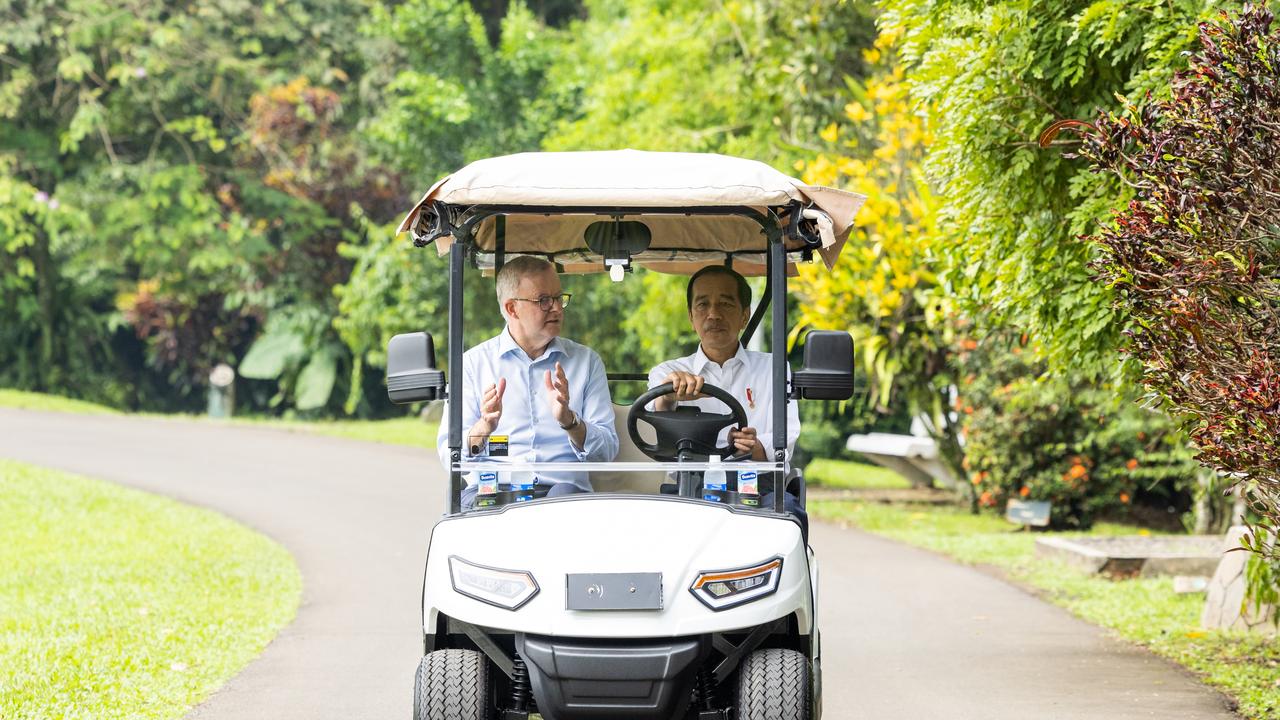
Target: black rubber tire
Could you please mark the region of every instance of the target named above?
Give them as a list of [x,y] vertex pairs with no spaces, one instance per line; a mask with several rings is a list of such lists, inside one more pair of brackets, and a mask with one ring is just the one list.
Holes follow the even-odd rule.
[[740,664],[737,687],[737,720],[812,720],[812,679],[809,659],[802,654],[791,650],[771,648],[754,651]]
[[435,651],[422,658],[415,677],[414,720],[491,720],[493,715],[488,660],[477,651],[451,649]]

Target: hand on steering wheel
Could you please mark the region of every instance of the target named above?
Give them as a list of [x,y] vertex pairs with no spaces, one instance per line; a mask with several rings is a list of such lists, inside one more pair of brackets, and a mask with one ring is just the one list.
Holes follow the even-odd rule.
[[[740,402],[726,391],[716,386],[704,383],[699,390],[703,395],[714,398],[726,404],[730,410],[729,414],[705,412],[699,408],[686,406],[666,411],[651,411],[646,409],[647,404],[674,391],[673,383],[667,383],[650,389],[634,401],[627,415],[627,430],[636,447],[653,459],[660,461],[675,461],[685,452],[731,459],[746,459],[749,455],[736,454],[734,444],[718,445],[718,435],[724,428],[735,425],[740,429],[748,425],[746,414]],[[645,442],[638,433],[637,424],[641,419],[653,427],[657,435],[657,444]]]

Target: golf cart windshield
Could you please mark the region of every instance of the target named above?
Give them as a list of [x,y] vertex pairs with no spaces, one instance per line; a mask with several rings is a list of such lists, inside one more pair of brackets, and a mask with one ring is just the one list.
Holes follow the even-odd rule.
[[[782,479],[788,470],[786,449],[787,399],[848,397],[851,392],[852,345],[839,338],[811,336],[805,347],[806,366],[789,377],[786,358],[786,279],[797,263],[818,261],[832,268],[852,228],[853,216],[866,198],[848,192],[806,185],[758,162],[716,155],[627,151],[526,154],[480,160],[437,182],[411,210],[400,226],[420,246],[435,244],[440,254],[449,256],[450,297],[447,380],[435,368],[432,338],[406,340],[389,348],[388,389],[398,403],[444,396],[446,388],[462,388],[463,318],[462,276],[467,265],[484,272],[496,272],[516,254],[546,257],[560,273],[608,273],[617,281],[635,267],[687,276],[708,265],[728,265],[742,275],[766,277],[763,296],[741,335],[745,344],[771,309],[769,375],[773,440],[765,461],[712,462],[705,445],[692,449],[687,437],[679,453],[669,441],[636,439],[647,458],[622,457],[612,462],[531,462],[523,458],[472,458],[464,452],[462,403],[450,403],[443,422],[448,425],[449,511],[460,512],[460,493],[467,480],[498,483],[498,500],[521,501],[537,495],[511,480],[538,473],[591,472],[593,486],[607,474],[642,473],[672,479],[676,496],[699,501],[712,499],[701,488],[702,473],[729,470],[741,481],[754,473]],[[752,498],[727,489],[720,501],[752,507]],[[628,372],[610,372],[610,379],[648,379],[641,368],[628,368]],[[761,510],[782,511],[782,493],[776,493],[775,507]],[[669,432],[685,418],[666,418]],[[661,423],[645,417],[656,429]]]

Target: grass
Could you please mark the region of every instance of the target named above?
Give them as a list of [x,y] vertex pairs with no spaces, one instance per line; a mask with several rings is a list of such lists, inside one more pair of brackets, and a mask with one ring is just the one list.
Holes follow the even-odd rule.
[[0,388],[0,407],[5,407],[97,415],[110,414],[119,414],[119,411],[102,405],[45,394],[16,390]]
[[[976,516],[955,507],[898,506],[844,501],[812,501],[809,512],[825,520],[845,523],[906,543],[938,552],[968,564],[994,566],[1014,581],[1036,589],[1042,597],[1061,606],[1085,620],[1109,629],[1123,639],[1140,644],[1200,674],[1206,682],[1236,699],[1241,715],[1250,718],[1280,718],[1280,642],[1261,636],[1202,630],[1198,625],[1204,602],[1202,594],[1174,595],[1171,577],[1114,581],[1083,572],[1063,562],[1034,559],[1034,541],[1038,534],[1019,531],[1001,518],[986,514]],[[1145,533],[1133,526],[1101,523],[1088,535]],[[1067,537],[1085,533],[1061,533]]]
[[112,484],[8,461],[0,461],[0,674],[0,717],[10,720],[45,718],[146,719],[180,717],[253,659],[296,614],[301,591],[301,577],[289,554],[276,543],[218,514]]
[[[436,447],[436,423],[427,424],[413,416],[381,420],[334,420],[312,421],[247,416],[223,420],[216,420],[197,415],[163,415],[167,417],[203,421],[250,425],[291,431],[308,432],[350,439],[432,449]],[[44,394],[0,388],[0,407],[4,407],[84,414],[121,414],[120,411],[101,405]]]
[[210,421],[269,427],[289,431],[308,432],[349,439],[431,449],[436,449],[437,424],[425,422],[415,417],[406,417],[380,420],[341,420],[307,421],[272,418],[240,418],[227,421]]
[[864,463],[819,458],[812,461],[805,469],[806,483],[828,488],[845,489],[903,489],[912,487],[907,479],[889,469]]

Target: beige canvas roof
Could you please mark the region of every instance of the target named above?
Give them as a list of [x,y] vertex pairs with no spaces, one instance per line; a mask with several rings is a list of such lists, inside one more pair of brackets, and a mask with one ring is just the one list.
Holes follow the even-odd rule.
[[[816,223],[823,245],[818,251],[828,268],[832,267],[853,225],[853,217],[866,199],[862,195],[829,188],[807,185],[760,162],[714,154],[619,151],[525,153],[476,161],[435,183],[400,224],[399,233],[414,229],[420,214],[434,201],[462,207],[478,205],[511,205],[549,207],[601,206],[613,208],[748,207],[761,211],[799,203],[805,208],[804,217]],[[758,222],[740,216],[635,214],[624,219],[643,221],[652,231],[651,249],[632,258],[636,263],[659,271],[685,273],[734,253],[735,267],[746,274],[763,274],[767,241]],[[554,255],[568,272],[595,272],[603,269],[598,259],[592,259],[583,239],[586,226],[600,219],[597,215],[555,215],[511,213],[507,215],[504,252]],[[481,255],[496,250],[496,222],[491,218],[480,223],[474,238]],[[418,239],[436,242],[439,253],[445,254],[454,240],[450,234],[429,235]]]

